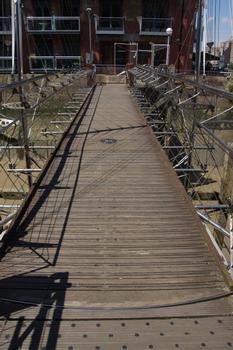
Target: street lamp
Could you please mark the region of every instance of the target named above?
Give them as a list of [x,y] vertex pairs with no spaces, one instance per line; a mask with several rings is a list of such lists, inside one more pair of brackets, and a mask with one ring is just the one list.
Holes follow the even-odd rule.
[[173,33],[173,29],[172,28],[168,28],[166,29],[167,39],[167,50],[166,59],[166,63],[167,67],[169,65],[170,53],[170,40]]
[[89,63],[92,63],[93,62],[92,51],[92,31],[91,20],[92,8],[86,8],[87,13],[88,15],[89,31],[89,55],[90,53]]

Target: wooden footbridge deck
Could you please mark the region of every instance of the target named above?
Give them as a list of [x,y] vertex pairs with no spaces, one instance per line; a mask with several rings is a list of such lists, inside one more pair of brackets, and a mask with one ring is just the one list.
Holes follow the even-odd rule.
[[125,85],[115,85],[98,86],[87,98],[86,102],[62,140],[17,217],[9,233],[0,265],[0,345],[2,349],[36,349],[101,350],[130,349],[134,350],[153,349],[233,349],[233,303],[227,280],[202,224],[175,173],[156,139],[135,106]]

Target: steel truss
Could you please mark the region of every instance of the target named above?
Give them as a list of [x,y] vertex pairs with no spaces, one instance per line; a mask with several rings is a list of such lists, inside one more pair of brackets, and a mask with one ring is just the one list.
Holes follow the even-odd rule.
[[[25,197],[54,150],[61,137],[67,129],[90,91],[88,84],[91,80],[92,71],[77,69],[75,70],[65,70],[58,73],[50,73],[32,77],[27,79],[0,86],[0,102],[1,106],[0,125],[0,170],[1,174],[0,189],[0,243],[3,238],[6,231],[12,220],[15,216],[16,211],[21,205],[22,201]],[[65,108],[69,106],[70,100],[74,104],[72,111],[67,112]]]
[[[152,129],[168,156],[178,176],[185,187],[192,201],[203,224],[207,227],[207,231],[217,251],[233,278],[233,226],[232,222],[233,212],[233,149],[223,140],[209,126],[212,121],[221,123],[221,118],[231,118],[233,95],[223,90],[194,81],[189,80],[182,76],[161,71],[150,66],[138,66],[127,71],[131,92],[139,107],[146,117],[147,123]],[[221,104],[216,103],[221,99]]]

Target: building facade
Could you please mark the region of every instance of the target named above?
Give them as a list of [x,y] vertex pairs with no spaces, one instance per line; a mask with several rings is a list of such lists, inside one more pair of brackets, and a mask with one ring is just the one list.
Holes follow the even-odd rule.
[[[193,45],[195,16],[195,0],[65,0],[17,0],[21,2],[22,28],[22,43],[24,55],[24,72],[32,72],[59,69],[81,63],[86,64],[94,62],[98,67],[113,70],[121,69],[128,64],[152,64],[156,65],[168,63],[175,65],[177,70],[184,70],[191,69]],[[15,38],[11,31],[13,25],[11,15],[13,10],[9,0],[1,0],[2,6],[0,17],[0,71],[10,70],[12,65],[12,56]],[[172,28],[172,35],[167,29]]]
[[230,39],[224,42],[220,43],[220,48],[219,52],[220,56],[220,61],[224,68],[230,65],[232,66],[233,62],[233,38],[230,38]]

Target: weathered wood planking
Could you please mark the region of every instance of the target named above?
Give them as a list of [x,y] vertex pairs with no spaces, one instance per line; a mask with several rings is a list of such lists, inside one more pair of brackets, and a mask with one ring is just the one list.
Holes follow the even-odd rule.
[[[214,256],[207,243],[203,227],[181,185],[158,143],[132,101],[124,85],[108,85],[103,87],[98,87],[84,119],[79,128],[75,122],[52,162],[14,234],[14,238],[0,264],[0,297],[8,300],[1,304],[2,331],[0,341],[3,348],[42,349],[149,349],[156,348],[169,350],[180,347],[186,350],[207,347],[213,349],[226,349],[231,347],[232,331],[232,298],[211,300],[212,296],[227,292],[228,288]],[[192,304],[183,302],[209,298],[207,302]],[[112,321],[118,318],[132,320],[128,321]],[[57,306],[54,310],[50,305]]]

